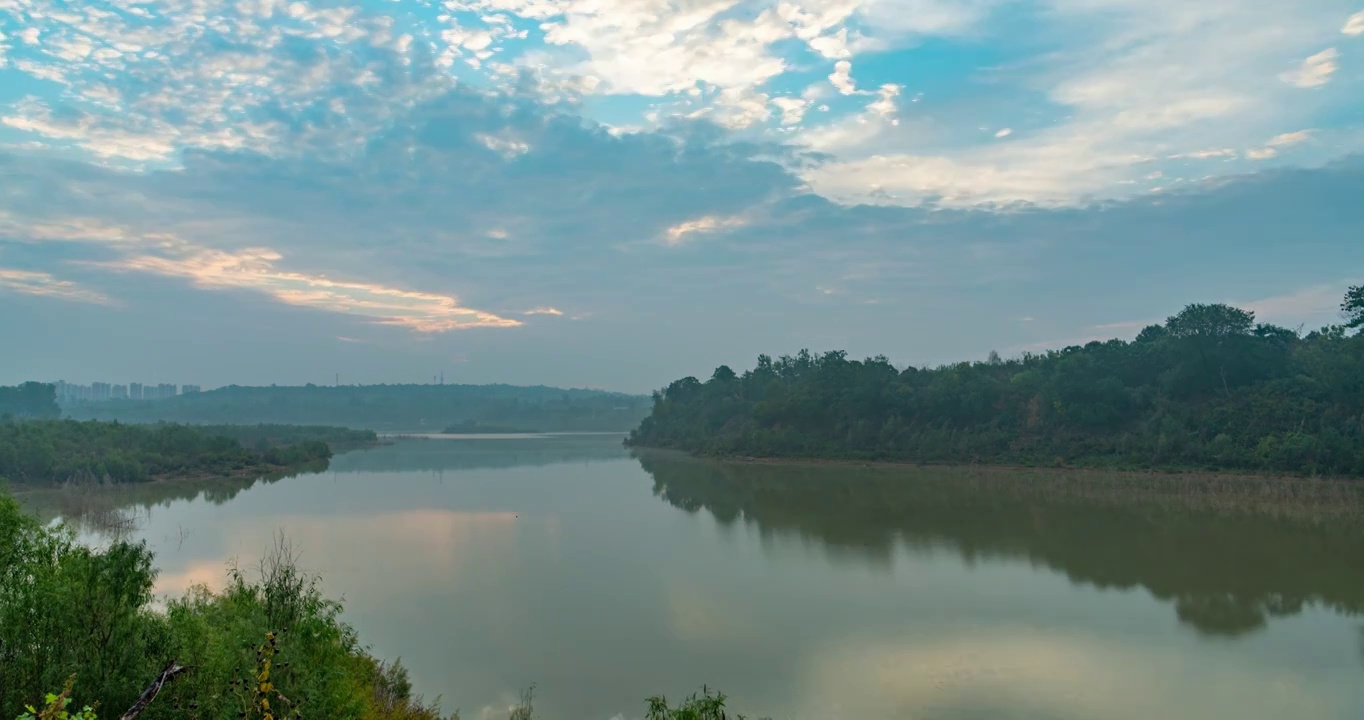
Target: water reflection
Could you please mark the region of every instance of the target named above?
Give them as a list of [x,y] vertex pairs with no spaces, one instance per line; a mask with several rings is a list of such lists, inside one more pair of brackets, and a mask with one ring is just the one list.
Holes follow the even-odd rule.
[[1248,505],[1249,513],[1152,493],[1136,496],[1039,477],[784,466],[720,465],[653,453],[632,459],[613,437],[533,440],[418,440],[338,456],[328,471],[281,480],[166,483],[101,491],[93,498],[56,491],[38,497],[49,516],[72,516],[92,507],[128,514],[157,555],[159,594],[178,595],[194,583],[220,586],[228,561],[251,563],[283,530],[332,596],[345,597],[345,617],[380,655],[403,657],[421,694],[443,697],[466,718],[505,719],[507,705],[531,682],[538,687],[537,717],[553,720],[634,720],[648,694],[679,695],[706,683],[732,694],[737,711],[786,720],[1064,718],[1276,720],[1283,717],[1357,720],[1364,698],[1359,625],[1361,529],[1342,512],[1309,513],[1307,502]]
[[365,451],[342,454],[333,459],[331,469],[339,473],[414,471],[443,471],[544,466],[568,463],[588,463],[627,458],[628,453],[621,443],[625,435],[565,434],[516,437],[482,437],[474,436],[400,440]]
[[788,533],[824,546],[831,553],[858,553],[887,568],[897,547],[920,548],[951,547],[969,564],[987,558],[1021,560],[1058,570],[1077,583],[1120,589],[1140,587],[1173,604],[1179,620],[1205,634],[1234,636],[1263,629],[1270,618],[1294,616],[1313,603],[1349,615],[1364,612],[1364,526],[1348,514],[1335,518],[1275,518],[1252,512],[1216,511],[1178,503],[1153,503],[1150,494],[1097,499],[1058,492],[1043,472],[1024,479],[983,471],[713,463],[662,453],[640,453],[640,462],[653,478],[655,494],[686,512],[708,511],[719,524],[750,523],[764,533]]

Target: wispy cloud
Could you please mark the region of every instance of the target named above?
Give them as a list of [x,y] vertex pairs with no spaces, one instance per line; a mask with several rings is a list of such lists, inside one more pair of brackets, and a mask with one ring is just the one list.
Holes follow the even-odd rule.
[[544,315],[553,316],[563,316],[564,312],[556,308],[547,306],[537,307],[523,312],[522,314],[528,316]]
[[738,217],[723,217],[712,215],[708,215],[671,226],[665,230],[664,237],[666,245],[679,245],[688,240],[690,235],[699,234],[705,234],[739,227],[745,224],[745,219]]
[[1348,18],[1340,31],[1345,35],[1353,37],[1364,35],[1364,10],[1354,14]]
[[104,305],[112,305],[112,301],[103,294],[71,281],[59,279],[46,272],[27,271],[8,268],[0,268],[0,291],[52,298],[68,301]]
[[455,296],[399,289],[375,283],[335,280],[324,276],[280,270],[275,265],[283,259],[281,254],[269,248],[250,248],[234,251],[217,250],[179,243],[173,255],[134,255],[115,260],[92,262],[87,264],[114,270],[140,272],[190,279],[198,287],[244,289],[264,293],[283,303],[361,317],[380,324],[399,326],[423,333],[434,333],[473,328],[507,328],[521,326],[520,321],[465,307]]
[[1271,147],[1278,147],[1294,145],[1301,143],[1309,139],[1311,135],[1311,130],[1301,130],[1293,132],[1283,133],[1270,139],[1266,144]]
[[1296,70],[1281,76],[1284,81],[1297,87],[1306,89],[1322,87],[1328,83],[1331,77],[1339,68],[1338,60],[1339,54],[1335,48],[1329,48],[1306,58]]

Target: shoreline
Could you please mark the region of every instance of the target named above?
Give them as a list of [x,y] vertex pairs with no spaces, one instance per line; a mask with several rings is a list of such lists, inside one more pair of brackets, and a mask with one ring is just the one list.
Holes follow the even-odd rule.
[[1192,476],[1202,479],[1212,478],[1260,482],[1267,481],[1299,483],[1364,484],[1364,478],[1348,476],[1311,476],[1263,473],[1246,470],[1184,468],[1180,469],[1136,468],[1072,465],[1027,465],[1004,463],[928,463],[903,460],[865,460],[838,458],[732,455],[704,454],[676,448],[629,445],[628,450],[660,454],[669,454],[693,460],[734,465],[812,467],[853,467],[866,469],[903,470],[970,470],[1005,473],[1035,471],[1074,474],[1116,474],[1176,480]]
[[111,489],[144,487],[185,482],[195,482],[237,480],[269,478],[281,478],[299,474],[315,469],[322,470],[335,456],[354,451],[373,448],[391,444],[381,438],[373,442],[346,445],[340,448],[332,447],[332,457],[291,465],[270,465],[249,469],[241,469],[229,472],[202,472],[154,475],[145,481],[124,483],[96,481],[91,482],[67,480],[55,481],[26,481],[10,479],[0,487],[6,487],[12,493],[81,488]]

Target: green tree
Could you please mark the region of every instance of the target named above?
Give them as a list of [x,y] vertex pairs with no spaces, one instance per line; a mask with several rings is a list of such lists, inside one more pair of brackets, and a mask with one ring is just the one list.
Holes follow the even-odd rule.
[[1341,306],[1341,311],[1346,320],[1346,328],[1364,328],[1364,285],[1349,287]]
[[1349,337],[1341,326],[1301,335],[1294,330],[1255,322],[1253,313],[1224,305],[1191,305],[1162,324],[1144,328],[1133,343],[1117,339],[1020,357],[897,371],[885,357],[851,360],[845,352],[800,353],[775,359],[761,355],[755,367],[735,377],[727,367],[718,368],[706,383],[687,377],[656,393],[651,413],[629,437],[629,444],[676,448],[704,454],[905,460],[937,463],[1088,464],[1130,467],[1230,468],[1311,474],[1364,475],[1364,334]]
[[1222,337],[1241,336],[1249,334],[1254,326],[1254,313],[1222,304],[1190,304],[1179,313],[1167,319],[1166,328],[1170,336],[1177,338],[1202,337]]

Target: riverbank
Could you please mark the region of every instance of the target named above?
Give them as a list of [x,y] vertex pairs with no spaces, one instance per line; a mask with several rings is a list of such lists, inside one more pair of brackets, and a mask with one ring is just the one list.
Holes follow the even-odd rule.
[[709,461],[767,465],[857,467],[899,469],[959,469],[964,468],[1003,472],[1032,471],[1046,471],[1099,474],[1112,473],[1166,477],[1195,476],[1212,476],[1250,480],[1277,480],[1295,482],[1331,482],[1364,483],[1364,479],[1347,476],[1309,476],[1270,471],[1261,473],[1239,469],[1199,468],[1195,467],[1144,467],[1096,464],[1071,464],[1061,463],[1048,465],[1008,463],[974,463],[920,462],[904,460],[883,460],[789,456],[768,456],[700,453],[672,448],[627,445],[630,449],[656,453],[668,453]]
[[1364,482],[1347,478],[1320,478],[1227,471],[1181,471],[1129,470],[1087,467],[1042,467],[998,464],[961,465],[831,459],[704,455],[666,448],[631,447],[633,453],[648,467],[651,456],[673,463],[684,462],[771,471],[775,475],[798,478],[803,471],[814,472],[840,468],[879,475],[902,473],[906,482],[951,482],[979,493],[1025,502],[1031,499],[1059,500],[1104,504],[1144,503],[1160,507],[1208,511],[1224,514],[1265,516],[1310,520],[1364,517]]

